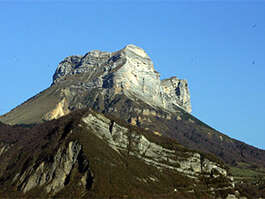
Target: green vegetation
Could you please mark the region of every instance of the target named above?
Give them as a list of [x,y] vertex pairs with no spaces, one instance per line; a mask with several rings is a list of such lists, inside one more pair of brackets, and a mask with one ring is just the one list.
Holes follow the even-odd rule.
[[231,167],[230,166],[230,171],[233,176],[239,177],[243,177],[247,178],[252,177],[256,177],[261,175],[265,175],[265,173],[259,172],[252,169],[245,168]]

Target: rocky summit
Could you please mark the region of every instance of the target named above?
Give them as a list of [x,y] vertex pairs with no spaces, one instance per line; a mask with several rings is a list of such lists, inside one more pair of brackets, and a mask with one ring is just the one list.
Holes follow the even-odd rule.
[[74,85],[85,87],[89,91],[95,88],[100,89],[105,96],[108,95],[123,94],[132,99],[138,98],[151,105],[161,107],[167,110],[174,112],[176,106],[181,108],[188,112],[191,112],[190,96],[187,81],[179,79],[175,77],[161,81],[159,72],[155,71],[154,66],[150,58],[144,50],[134,45],[127,45],[126,47],[116,52],[111,53],[98,51],[99,50],[92,51],[83,56],[70,56],[63,60],[59,65],[53,77],[53,84],[58,84],[73,75],[86,73],[88,75],[83,80],[81,85]]
[[[130,100],[134,101],[138,100],[143,102],[151,107],[174,113],[180,108],[190,113],[191,111],[190,95],[187,81],[174,77],[160,81],[160,74],[156,71],[150,58],[144,50],[134,45],[127,45],[126,47],[116,52],[103,52],[96,50],[89,52],[83,56],[71,56],[64,59],[58,66],[53,76],[53,83],[49,90],[44,93],[47,94],[52,90],[53,96],[49,96],[48,102],[45,108],[39,113],[26,116],[20,112],[20,107],[12,111],[3,118],[1,118],[2,121],[10,124],[25,123],[32,123],[58,118],[74,110],[88,107],[92,104],[101,108],[108,112],[111,112],[111,102],[119,96],[123,96]],[[44,98],[43,95],[36,95],[37,100]],[[23,108],[32,101],[30,100],[24,105],[23,103]],[[29,106],[35,105],[39,106],[38,103],[33,103]]]
[[115,52],[104,52],[97,50],[89,52],[82,56],[69,56],[60,62],[54,74],[51,86],[4,115],[0,116],[0,156],[2,160],[0,164],[0,196],[6,198],[102,198],[181,198],[222,198],[226,199],[265,198],[265,151],[231,138],[223,133],[217,131],[191,115],[191,107],[189,90],[187,81],[173,77],[162,81],[158,72],[154,69],[154,65],[150,58],[144,50],[134,45],[128,45],[122,49]]

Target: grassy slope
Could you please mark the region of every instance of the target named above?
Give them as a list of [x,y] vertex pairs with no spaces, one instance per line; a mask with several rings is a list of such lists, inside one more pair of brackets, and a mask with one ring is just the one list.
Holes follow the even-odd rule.
[[38,123],[42,122],[42,119],[45,114],[51,110],[55,108],[56,104],[60,101],[59,93],[57,92],[56,91],[56,87],[51,87],[31,98],[22,104],[12,110],[8,113],[4,115],[0,116],[0,120],[4,123],[11,124],[29,124]]

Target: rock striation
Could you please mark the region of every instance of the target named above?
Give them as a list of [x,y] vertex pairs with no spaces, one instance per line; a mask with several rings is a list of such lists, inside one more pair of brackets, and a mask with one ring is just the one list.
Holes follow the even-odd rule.
[[6,153],[9,149],[11,146],[12,148],[12,144],[5,143],[0,141],[0,158],[2,154]]
[[85,128],[91,129],[94,134],[99,138],[103,140],[115,151],[119,153],[123,153],[131,155],[143,160],[149,165],[157,167],[159,169],[170,169],[184,174],[192,178],[198,178],[201,174],[210,176],[211,174],[216,173],[213,177],[218,178],[216,177],[222,176],[227,177],[227,172],[225,168],[221,165],[208,159],[203,157],[201,154],[193,152],[188,152],[180,153],[173,149],[169,149],[149,140],[148,138],[128,128],[124,127],[109,119],[99,114],[90,114],[81,120],[88,126]]
[[48,193],[55,194],[63,188],[64,188],[65,182],[72,169],[74,165],[77,161],[77,158],[81,150],[81,145],[76,142],[70,142],[67,147],[65,151],[61,147],[57,152],[54,157],[54,162],[45,162],[37,163],[31,167],[27,168],[23,173],[16,175],[13,181],[16,181],[18,178],[18,185],[19,189],[25,193],[38,186],[45,186],[46,192]]
[[190,113],[191,111],[190,95],[187,81],[179,79],[176,77],[160,81],[160,75],[154,68],[153,62],[144,50],[134,45],[127,45],[125,48],[113,53],[95,50],[88,53],[83,56],[71,56],[66,58],[59,64],[53,77],[53,84],[58,84],[74,76],[76,77],[83,76],[81,86],[89,91],[93,90],[94,88],[101,89],[103,94],[108,96],[112,95],[123,94],[132,99],[138,98],[151,105],[156,107],[160,107],[173,112],[177,109],[174,107],[179,107]]

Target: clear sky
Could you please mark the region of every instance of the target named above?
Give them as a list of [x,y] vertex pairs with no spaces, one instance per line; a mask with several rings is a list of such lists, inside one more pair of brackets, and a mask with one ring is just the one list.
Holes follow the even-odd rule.
[[265,1],[259,0],[210,1],[146,0],[132,1],[126,0],[92,1],[60,0],[62,1],[40,0],[29,1],[0,0],[0,86],[1,90],[0,99],[0,114],[3,114],[49,86],[58,63],[67,56],[78,54],[84,54],[89,51],[95,49],[107,51],[116,51],[131,43],[143,47],[153,60],[156,70],[160,72],[162,79],[172,76],[176,76],[188,80],[191,94],[193,114],[200,119],[223,133],[252,145],[265,149]]

